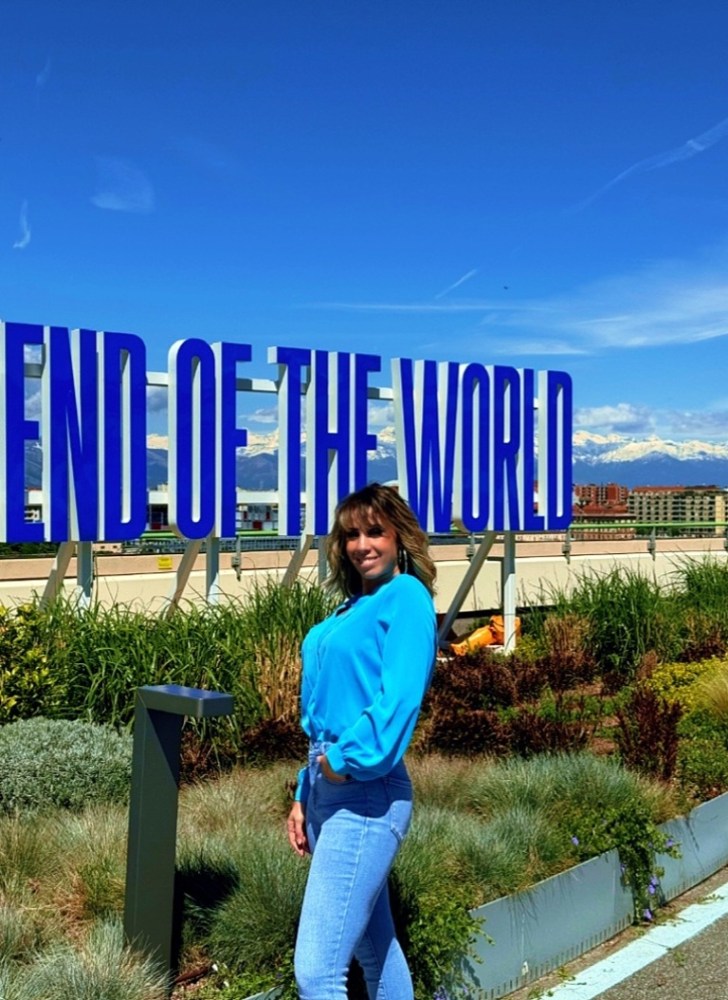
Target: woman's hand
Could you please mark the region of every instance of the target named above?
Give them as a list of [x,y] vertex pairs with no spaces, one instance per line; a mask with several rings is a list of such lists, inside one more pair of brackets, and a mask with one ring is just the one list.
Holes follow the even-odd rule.
[[310,852],[305,827],[305,814],[303,806],[301,802],[297,801],[293,803],[287,822],[287,829],[289,841],[294,851],[301,857]]
[[322,772],[327,779],[328,780],[337,783],[342,783],[346,781],[346,778],[334,772],[331,767],[325,755],[317,757],[317,762],[319,763]]

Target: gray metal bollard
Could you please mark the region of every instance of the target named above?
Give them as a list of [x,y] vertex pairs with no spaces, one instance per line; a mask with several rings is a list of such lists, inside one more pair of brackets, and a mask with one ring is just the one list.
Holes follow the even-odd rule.
[[175,863],[182,720],[186,716],[201,719],[232,714],[234,701],[231,695],[175,685],[138,687],[136,697],[125,899],[124,929],[127,941],[155,960],[171,978],[174,963],[173,938]]

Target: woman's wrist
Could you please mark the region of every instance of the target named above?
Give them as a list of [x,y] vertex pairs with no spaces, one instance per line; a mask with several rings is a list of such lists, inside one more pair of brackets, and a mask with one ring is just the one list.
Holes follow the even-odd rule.
[[336,782],[344,782],[347,780],[347,776],[337,774],[332,768],[328,760],[326,755],[320,755],[318,759],[322,772],[328,780]]

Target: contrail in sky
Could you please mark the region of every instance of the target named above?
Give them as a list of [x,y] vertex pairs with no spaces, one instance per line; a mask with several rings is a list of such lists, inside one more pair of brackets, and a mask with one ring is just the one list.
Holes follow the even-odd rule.
[[13,245],[13,249],[18,249],[23,250],[28,246],[31,240],[31,232],[28,220],[28,203],[25,199],[21,205],[20,218],[20,237]]
[[718,124],[701,134],[688,140],[682,145],[639,161],[624,170],[586,199],[574,207],[574,210],[580,210],[586,207],[624,179],[632,175],[662,168],[676,162],[689,159],[705,151],[728,135],[728,118],[724,118]]
[[476,268],[469,271],[452,284],[435,296],[436,300],[441,298],[474,276],[477,272],[477,268]]
[[51,60],[49,55],[46,60],[44,67],[36,76],[36,87],[39,89],[43,88],[49,80],[51,72]]

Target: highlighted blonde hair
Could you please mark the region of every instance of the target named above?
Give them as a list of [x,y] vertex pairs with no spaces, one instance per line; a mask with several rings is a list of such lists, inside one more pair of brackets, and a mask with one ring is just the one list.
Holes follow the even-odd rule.
[[387,521],[396,532],[399,554],[398,563],[400,571],[416,576],[432,595],[437,571],[428,551],[429,546],[428,537],[419,524],[412,510],[394,487],[373,483],[347,496],[336,508],[333,526],[328,536],[327,553],[330,571],[326,584],[331,590],[340,590],[346,597],[362,593],[363,583],[361,576],[346,556],[346,534],[355,524],[371,524]]

